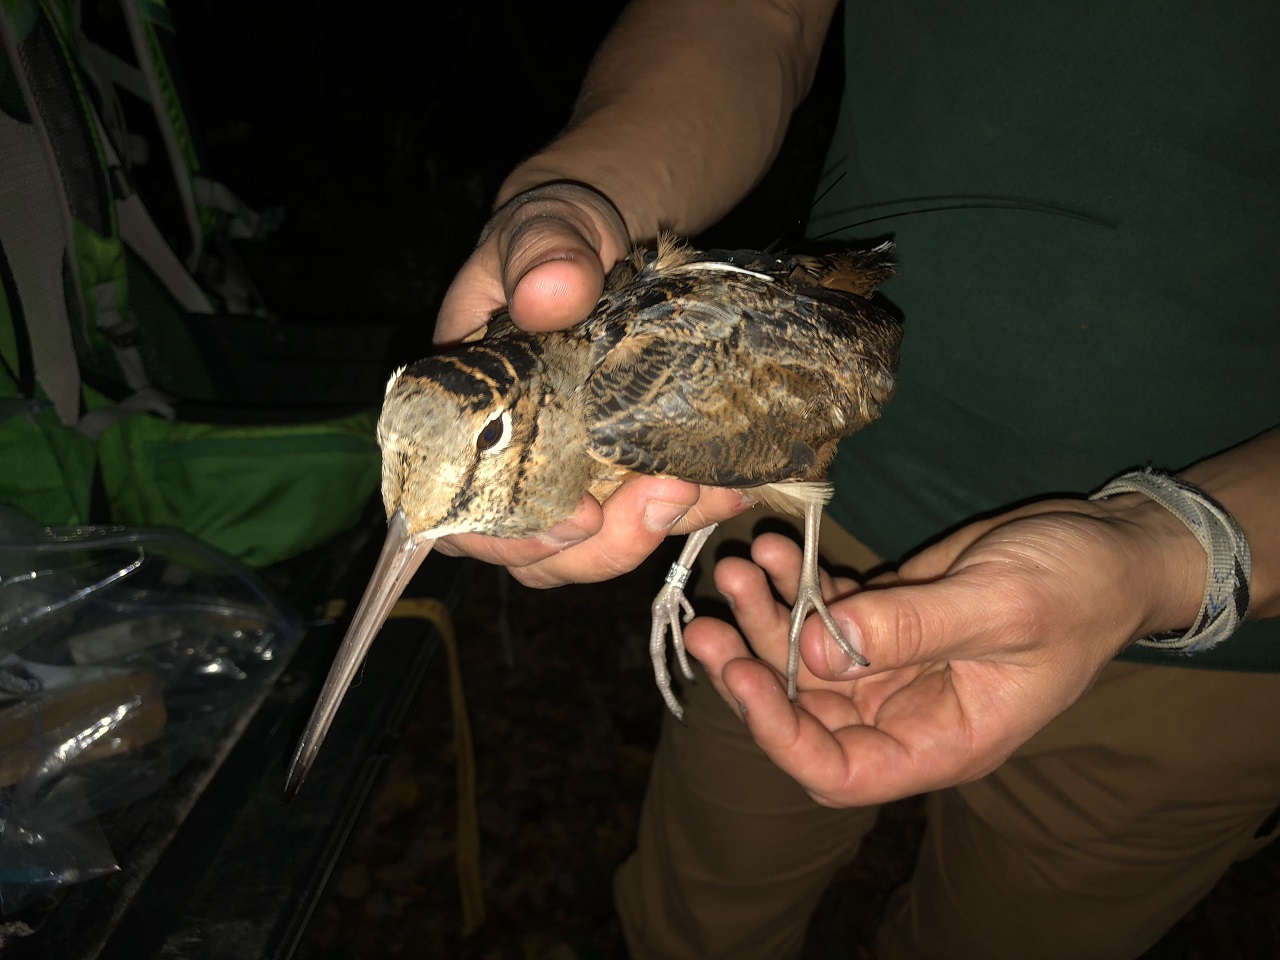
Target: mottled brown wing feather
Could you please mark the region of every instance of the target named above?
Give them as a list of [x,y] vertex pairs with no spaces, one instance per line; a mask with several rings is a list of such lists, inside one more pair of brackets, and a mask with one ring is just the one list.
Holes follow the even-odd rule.
[[671,475],[707,485],[742,486],[823,476],[839,438],[853,432],[875,417],[891,392],[901,327],[885,311],[855,295],[817,285],[768,281],[737,272],[679,269],[667,272],[643,271],[633,283],[608,295],[582,329],[591,342],[590,373],[585,385],[589,440],[593,457],[642,473]]

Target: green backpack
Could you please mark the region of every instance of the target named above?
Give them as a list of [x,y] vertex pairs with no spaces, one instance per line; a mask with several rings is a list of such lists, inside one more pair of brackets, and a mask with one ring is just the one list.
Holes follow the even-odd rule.
[[52,526],[93,522],[177,527],[253,566],[269,565],[319,545],[356,523],[379,481],[379,460],[374,430],[394,327],[386,324],[317,323],[282,319],[266,308],[231,242],[263,236],[280,217],[256,213],[204,173],[175,80],[172,26],[162,0],[122,0],[114,5],[0,0],[0,459],[0,501]]

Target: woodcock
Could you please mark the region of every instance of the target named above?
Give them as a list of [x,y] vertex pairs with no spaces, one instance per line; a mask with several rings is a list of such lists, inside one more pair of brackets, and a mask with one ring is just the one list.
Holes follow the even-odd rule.
[[[818,532],[821,510],[832,493],[825,474],[839,440],[874,420],[892,392],[901,333],[899,321],[868,298],[893,271],[893,245],[826,256],[776,255],[753,252],[699,252],[664,236],[653,253],[638,250],[611,271],[603,296],[588,318],[567,330],[535,334],[518,329],[503,310],[493,316],[482,337],[395,372],[388,385],[377,431],[383,457],[382,492],[390,528],[380,558],[293,759],[285,795],[299,789],[358,666],[386,616],[437,538],[467,531],[514,539],[537,535],[572,514],[585,491],[603,502],[631,474],[664,475],[706,485],[743,489],[760,502],[804,518],[804,561],[790,632],[789,692],[794,700],[800,629],[809,611],[816,611],[850,657],[866,663],[844,638],[821,599],[818,576]],[[670,629],[681,672],[691,678],[680,624],[693,616],[682,590],[695,557],[713,528],[692,533],[652,607],[651,651],[657,683],[670,710],[681,716],[667,669],[666,634]]]

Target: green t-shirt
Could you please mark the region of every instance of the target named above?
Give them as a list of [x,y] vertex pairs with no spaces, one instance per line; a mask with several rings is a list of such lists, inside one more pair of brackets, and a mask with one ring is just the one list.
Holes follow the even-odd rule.
[[[847,230],[845,236],[895,235],[902,266],[882,291],[907,318],[898,387],[881,420],[844,443],[832,471],[837,493],[830,513],[880,554],[896,559],[972,517],[1029,498],[1094,490],[1117,472],[1146,465],[1175,470],[1280,424],[1280,3],[1266,0],[1229,4],[1033,4],[1010,0],[950,4],[896,0],[892,3],[852,3],[846,11],[847,89],[827,168],[846,175],[813,211],[813,236],[873,217],[889,218]],[[1195,666],[1280,669],[1280,620],[1247,624],[1230,642],[1193,658],[1127,653]]]

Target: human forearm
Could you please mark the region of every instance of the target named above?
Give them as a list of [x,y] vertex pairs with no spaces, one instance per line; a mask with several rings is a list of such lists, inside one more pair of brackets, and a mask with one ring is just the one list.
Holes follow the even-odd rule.
[[592,185],[616,204],[633,239],[650,238],[662,227],[693,234],[721,217],[760,179],[777,152],[794,109],[808,91],[835,5],[834,0],[703,0],[640,0],[628,7],[594,60],[568,128],[554,141],[514,170],[499,191],[498,204],[528,189],[553,180],[576,180]]

